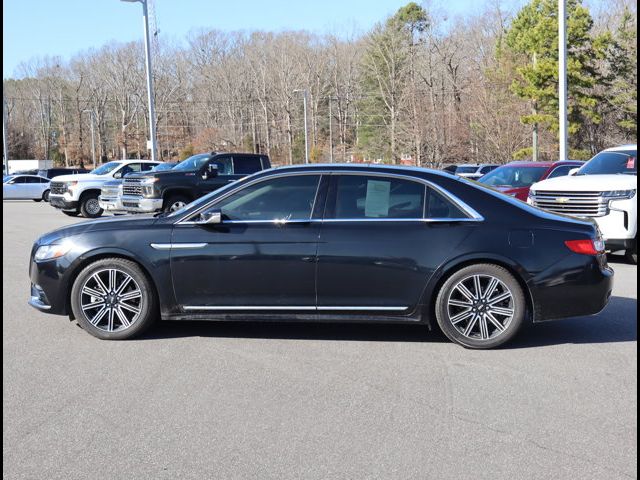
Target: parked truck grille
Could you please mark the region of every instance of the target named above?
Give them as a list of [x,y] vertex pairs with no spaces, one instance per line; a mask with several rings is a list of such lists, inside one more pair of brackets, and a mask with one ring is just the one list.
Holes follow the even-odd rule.
[[53,194],[64,194],[66,190],[66,186],[64,182],[51,182],[50,185],[50,193]]
[[142,196],[143,194],[142,186],[140,184],[141,181],[138,179],[126,179],[123,184],[123,195],[134,196]]
[[531,195],[534,206],[553,212],[576,216],[593,217],[605,216],[609,213],[608,204],[608,200],[602,196],[600,192],[591,191],[589,192],[560,192],[558,191],[540,192]]

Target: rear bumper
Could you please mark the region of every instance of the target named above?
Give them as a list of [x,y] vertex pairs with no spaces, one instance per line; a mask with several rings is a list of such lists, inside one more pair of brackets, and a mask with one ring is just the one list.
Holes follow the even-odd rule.
[[121,199],[122,209],[128,212],[141,213],[150,213],[161,210],[163,206],[163,199],[157,199],[132,196],[122,196]]
[[534,304],[535,322],[574,317],[589,316],[600,313],[608,304],[612,294],[614,279],[614,271],[606,263],[605,255],[595,256],[572,254],[561,261],[537,275],[529,282],[529,286]]

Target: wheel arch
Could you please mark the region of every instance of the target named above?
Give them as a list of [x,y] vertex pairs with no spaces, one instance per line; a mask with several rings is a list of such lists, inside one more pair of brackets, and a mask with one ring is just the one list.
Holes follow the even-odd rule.
[[435,322],[436,304],[437,296],[447,279],[457,272],[471,265],[486,264],[491,264],[496,265],[505,269],[512,274],[521,287],[524,293],[530,318],[535,318],[535,304],[532,292],[527,282],[528,278],[523,267],[512,260],[505,257],[490,255],[479,255],[467,256],[455,259],[448,262],[439,268],[430,279],[423,292],[421,305],[424,318],[426,318],[429,328],[432,329],[438,323]]
[[75,319],[71,305],[71,294],[72,288],[79,274],[89,265],[97,261],[108,258],[118,258],[130,261],[134,263],[140,268],[152,287],[154,295],[156,296],[158,308],[160,305],[160,295],[155,281],[150,273],[151,269],[150,266],[141,261],[139,256],[136,256],[125,250],[119,249],[102,249],[88,253],[78,259],[71,269],[68,275],[65,303],[65,307],[71,319]]

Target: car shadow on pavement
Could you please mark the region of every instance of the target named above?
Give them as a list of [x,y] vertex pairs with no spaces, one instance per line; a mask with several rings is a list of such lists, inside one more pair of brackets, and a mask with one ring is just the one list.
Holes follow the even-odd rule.
[[[138,340],[154,340],[190,337],[307,340],[358,341],[393,342],[418,342],[439,343],[449,342],[438,328],[430,331],[423,325],[343,324],[335,323],[247,322],[210,322],[168,321],[160,322]],[[613,297],[606,310],[596,316],[561,320],[529,325],[510,343],[503,348],[518,349],[572,343],[576,344],[625,342],[637,340],[637,301],[631,298]]]

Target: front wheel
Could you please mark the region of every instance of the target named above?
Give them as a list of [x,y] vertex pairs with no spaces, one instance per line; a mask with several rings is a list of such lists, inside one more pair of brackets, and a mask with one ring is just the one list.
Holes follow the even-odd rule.
[[131,261],[120,258],[106,258],[95,262],[86,267],[77,277],[71,290],[71,306],[75,317],[80,325],[90,334],[100,339],[121,340],[132,338],[140,334],[152,324],[156,317],[156,296],[150,281],[138,265]]
[[100,206],[97,194],[90,193],[85,195],[82,199],[80,203],[80,212],[84,218],[96,218],[102,216],[103,210]]
[[497,347],[511,340],[517,333],[523,324],[527,314],[525,297],[521,286],[511,273],[499,266],[491,264],[479,264],[464,268],[452,275],[443,285],[436,300],[436,313],[437,321],[444,334],[452,341],[468,348],[479,349],[487,349]]
[[182,208],[191,202],[188,198],[182,195],[174,195],[167,198],[164,203],[163,211],[167,213],[171,213]]
[[632,248],[626,250],[625,255],[626,258],[628,262],[634,265],[637,265],[637,239],[634,239],[634,244]]

